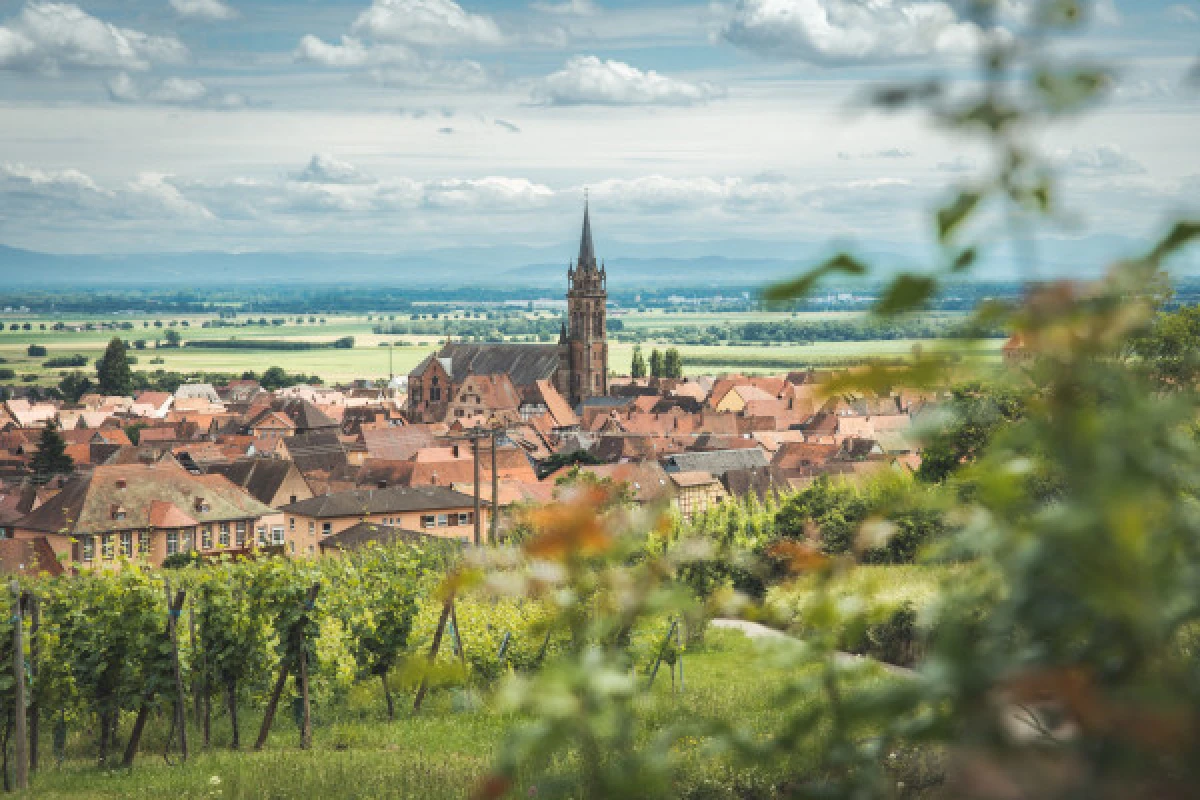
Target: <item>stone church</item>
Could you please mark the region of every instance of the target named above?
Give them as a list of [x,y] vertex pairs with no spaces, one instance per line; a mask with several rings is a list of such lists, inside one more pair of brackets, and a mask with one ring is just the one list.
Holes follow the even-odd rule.
[[408,411],[410,420],[427,422],[446,421],[452,406],[458,411],[464,403],[486,404],[470,377],[494,376],[493,385],[504,375],[524,402],[540,405],[538,394],[547,383],[574,407],[591,397],[607,395],[608,391],[608,347],[606,329],[606,269],[596,258],[588,208],[586,204],[578,257],[568,268],[567,312],[557,344],[500,343],[494,344],[458,343],[450,342],[421,362],[409,375]]

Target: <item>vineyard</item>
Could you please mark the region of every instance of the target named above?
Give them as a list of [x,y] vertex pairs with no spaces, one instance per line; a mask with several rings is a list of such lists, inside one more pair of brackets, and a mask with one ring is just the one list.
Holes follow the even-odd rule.
[[[141,755],[184,761],[199,749],[261,750],[275,746],[310,748],[321,721],[338,717],[351,693],[369,690],[388,719],[417,713],[427,696],[449,692],[455,705],[469,704],[506,672],[538,669],[570,646],[571,632],[555,628],[553,611],[537,599],[491,595],[460,577],[470,571],[461,551],[435,546],[397,545],[314,562],[287,559],[229,560],[177,570],[151,570],[127,562],[120,571],[23,580],[0,598],[0,706],[5,719],[3,768],[5,789],[25,782],[22,764],[36,772],[65,762],[93,759],[100,768],[133,767]],[[669,622],[634,632],[626,644],[635,664],[648,666],[675,647],[663,641]],[[281,717],[298,738],[283,743]],[[17,707],[26,707],[27,731],[18,724]],[[22,657],[14,659],[14,642],[22,648]],[[23,662],[24,681],[13,680]]]

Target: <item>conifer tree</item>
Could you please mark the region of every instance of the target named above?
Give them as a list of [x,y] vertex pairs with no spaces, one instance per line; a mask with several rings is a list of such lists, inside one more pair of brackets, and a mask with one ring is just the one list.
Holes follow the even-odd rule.
[[671,348],[665,351],[663,362],[662,377],[674,379],[681,379],[683,376],[683,369],[681,356],[679,352],[676,348]]
[[652,376],[657,378],[664,377],[664,364],[663,357],[658,349],[653,349],[650,358],[650,372]]
[[640,346],[635,345],[632,358],[631,367],[631,377],[635,379],[646,377],[647,369],[646,362],[641,350]]
[[120,338],[114,337],[109,343],[103,356],[97,365],[98,388],[101,393],[108,395],[128,395],[132,393],[134,388],[134,379],[127,357],[126,345]]
[[74,461],[66,451],[66,443],[58,431],[56,422],[52,421],[48,422],[41,434],[37,449],[31,460],[31,468],[34,474],[35,483],[44,484],[56,475],[68,474],[74,469]]

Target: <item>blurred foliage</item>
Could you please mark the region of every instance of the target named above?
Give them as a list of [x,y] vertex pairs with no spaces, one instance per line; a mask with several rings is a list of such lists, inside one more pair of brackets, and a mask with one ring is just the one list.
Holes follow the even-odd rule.
[[[938,258],[929,271],[896,275],[874,309],[882,320],[918,311],[949,281],[971,273],[981,250],[1008,236],[1028,286],[1024,301],[984,303],[974,314],[973,329],[1005,328],[1023,345],[1000,385],[940,348],[924,349],[902,364],[876,364],[837,377],[829,391],[887,392],[896,387],[937,389],[959,384],[942,424],[931,426],[932,462],[924,486],[871,501],[842,487],[819,483],[785,503],[778,516],[781,538],[767,549],[775,564],[808,582],[798,629],[805,645],[786,651],[796,678],[773,686],[780,720],[768,734],[697,717],[694,724],[649,730],[620,634],[660,614],[758,613],[750,598],[727,587],[698,592],[680,579],[695,562],[728,561],[731,536],[673,538],[669,525],[621,516],[592,496],[544,511],[524,549],[531,562],[518,589],[547,599],[575,643],[551,668],[509,684],[513,707],[530,716],[514,726],[494,772],[478,789],[481,797],[497,797],[528,784],[531,796],[659,797],[673,794],[672,738],[700,734],[713,758],[726,758],[747,773],[805,752],[816,758],[789,780],[763,789],[769,796],[867,798],[904,794],[892,763],[900,752],[934,757],[936,774],[921,787],[952,798],[1192,797],[1200,763],[1200,676],[1193,653],[1200,613],[1200,443],[1194,433],[1198,408],[1192,362],[1195,312],[1159,316],[1164,270],[1171,256],[1200,235],[1200,223],[1178,222],[1143,256],[1114,264],[1097,283],[1039,281],[1033,228],[1061,216],[1053,168],[1035,148],[1048,128],[1102,101],[1114,74],[1069,46],[1094,10],[1083,0],[1040,0],[1013,22],[1011,4],[972,0],[961,5],[982,32],[975,80],[933,79],[875,90],[869,99],[877,109],[921,113],[937,127],[984,144],[993,155],[989,171],[957,187],[933,216]],[[833,591],[859,556],[932,521],[940,527],[924,557],[959,564],[925,607],[903,605],[882,618],[863,594]],[[853,685],[855,670],[836,650],[857,639],[867,650],[916,664],[916,671],[872,688]],[[792,304],[831,277],[870,274],[869,264],[847,252],[764,294],[773,305]]]

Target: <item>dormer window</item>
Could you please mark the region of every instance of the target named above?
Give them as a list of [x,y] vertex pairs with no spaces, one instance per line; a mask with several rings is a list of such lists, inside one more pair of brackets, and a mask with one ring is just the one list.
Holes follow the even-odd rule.
[[114,520],[122,520],[126,519],[127,513],[125,508],[121,505],[113,505],[111,508],[111,518]]
[[125,490],[127,487],[127,481],[122,478],[118,478],[115,483],[117,490]]
[[212,506],[202,497],[197,497],[195,500],[195,510],[202,513],[210,511]]

